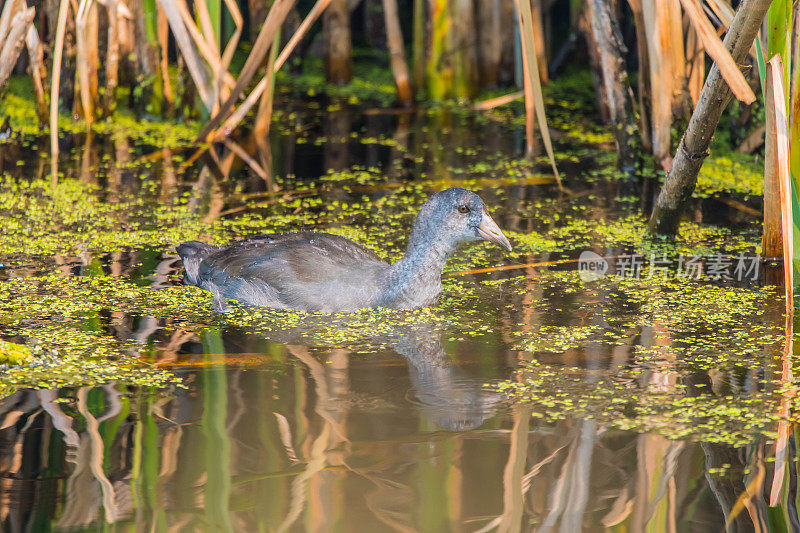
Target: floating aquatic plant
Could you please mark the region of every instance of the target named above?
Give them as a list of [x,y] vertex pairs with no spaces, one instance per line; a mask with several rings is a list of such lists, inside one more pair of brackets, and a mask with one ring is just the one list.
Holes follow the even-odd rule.
[[32,360],[31,350],[26,346],[0,340],[0,365],[16,365],[28,363]]
[[[782,396],[779,390],[746,394],[716,394],[702,383],[693,383],[691,377],[669,372],[655,372],[646,376],[638,376],[622,372],[612,376],[602,371],[595,372],[533,361],[525,364],[518,381],[508,381],[496,387],[516,400],[532,407],[532,416],[550,421],[568,418],[592,419],[609,428],[657,433],[672,439],[690,439],[723,444],[736,447],[751,443],[758,435],[775,439],[775,422],[786,419],[777,413]],[[790,420],[797,421],[799,416],[793,413]]]

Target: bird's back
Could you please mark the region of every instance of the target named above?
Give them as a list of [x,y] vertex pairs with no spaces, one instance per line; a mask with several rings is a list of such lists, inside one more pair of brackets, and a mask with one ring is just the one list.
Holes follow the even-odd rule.
[[247,304],[267,307],[326,312],[349,311],[373,305],[381,288],[381,275],[389,266],[373,252],[361,245],[341,236],[314,232],[295,232],[264,235],[237,242],[228,247],[209,250],[199,263],[195,283],[189,282],[213,293],[219,300],[234,299]]

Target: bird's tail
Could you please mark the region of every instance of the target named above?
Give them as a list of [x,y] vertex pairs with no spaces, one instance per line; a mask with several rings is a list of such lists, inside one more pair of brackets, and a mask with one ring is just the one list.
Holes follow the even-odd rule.
[[198,241],[191,241],[180,244],[176,247],[176,251],[183,261],[185,272],[183,283],[189,285],[198,285],[198,275],[200,264],[210,253],[218,249],[217,247]]

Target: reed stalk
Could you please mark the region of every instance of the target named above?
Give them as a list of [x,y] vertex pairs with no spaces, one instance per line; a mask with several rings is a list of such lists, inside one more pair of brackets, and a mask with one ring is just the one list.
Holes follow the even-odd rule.
[[532,26],[534,41],[534,47],[536,60],[541,83],[549,83],[547,53],[547,49],[544,28],[542,19],[543,15],[543,11],[542,0],[526,0],[530,2],[532,18]]
[[634,19],[634,24],[637,36],[638,78],[638,96],[639,134],[643,147],[649,151],[652,151],[652,144],[650,122],[650,89],[649,80],[650,66],[646,24],[644,18],[642,0],[628,0]]
[[426,66],[425,33],[425,0],[413,0],[413,12],[412,45],[413,83],[416,88],[423,87],[425,79]]
[[119,33],[119,28],[120,22],[117,8],[118,4],[117,0],[106,0],[106,6],[108,21],[107,40],[106,63],[105,75],[106,79],[106,92],[103,101],[103,115],[108,117],[116,106],[116,91],[118,84],[118,75],[120,54]]
[[[784,271],[787,290],[787,306],[793,304],[794,272],[800,260],[793,251],[800,246],[800,212],[797,197],[800,161],[800,107],[798,100],[798,58],[796,54],[800,44],[791,38],[792,30],[792,5],[782,1],[772,4],[767,14],[767,52],[772,58],[765,68],[764,88],[766,115],[764,219],[763,250],[767,257],[784,256]],[[784,58],[788,58],[790,62],[784,62]]]
[[57,24],[56,37],[54,45],[54,53],[53,68],[51,78],[50,113],[51,168],[51,178],[53,182],[57,182],[58,176],[57,163],[59,150],[58,145],[58,113],[59,91],[62,57],[63,59],[63,47],[67,18],[70,7],[69,0],[61,0]]
[[[800,36],[796,35],[792,43],[792,56],[793,60],[790,74],[792,82],[792,86],[789,109],[790,113],[790,170],[795,192],[800,190]],[[795,6],[795,25],[799,29],[795,31],[800,31],[800,22],[798,22],[798,6]]]
[[263,137],[267,137],[269,133],[271,118],[272,117],[276,69],[275,64],[277,57],[277,51],[280,44],[280,32],[278,32],[274,39],[266,69],[266,89],[261,97],[254,127],[255,134]]
[[477,103],[473,105],[473,109],[482,111],[492,109],[512,102],[525,97],[525,91],[517,91],[512,93],[494,98],[488,99]]
[[[216,132],[212,136],[214,140],[218,141],[230,134],[244,118],[249,111],[259,100],[263,93],[274,80],[268,72],[250,93],[242,104],[235,109]],[[302,39],[329,4],[331,0],[318,0],[312,9],[292,36],[275,61],[273,72],[277,72],[282,66]]]
[[[786,103],[784,87],[785,74],[783,70],[784,60],[788,51],[786,36],[787,21],[784,19],[786,8],[784,0],[774,0],[767,14],[768,29],[767,36],[767,55],[773,58],[766,65],[764,84],[766,138],[765,143],[764,212],[762,251],[765,257],[779,257],[783,255],[782,224],[782,210],[781,191],[784,166],[781,157],[782,141],[789,134],[779,129],[786,120]],[[780,84],[775,83],[779,78]]]
[[340,85],[350,82],[352,75],[352,49],[349,19],[349,10],[347,0],[331,0],[328,8],[323,15],[323,35],[326,45],[326,59],[325,64],[326,78],[329,82]]
[[202,42],[198,37],[192,38],[182,15],[182,9],[185,5],[182,0],[159,0],[167,18],[178,48],[179,48],[199,95],[206,110],[211,113],[215,108],[215,101],[212,83],[206,67],[201,58],[198,48],[198,43]]
[[703,10],[698,0],[680,0],[684,7],[705,49],[716,63],[723,77],[730,87],[735,97],[746,104],[751,104],[755,99],[755,95],[733,59],[725,48]]
[[627,72],[625,66],[625,54],[626,50],[612,4],[605,0],[592,0],[587,4],[591,11],[592,33],[599,58],[604,86],[618,155],[618,167],[627,175],[632,175],[635,170],[638,157],[637,151],[639,146],[636,133],[636,120],[633,109],[634,105],[627,82]]
[[643,19],[646,33],[649,69],[649,80],[651,112],[651,138],[653,155],[657,162],[666,170],[670,164],[670,141],[671,137],[674,73],[672,62],[669,16],[670,18],[669,0],[643,0],[642,5]]
[[35,14],[35,9],[26,7],[24,2],[17,0],[11,0],[4,8],[0,17],[0,88],[4,85],[15,65],[21,51],[25,45],[27,33]]
[[[695,188],[698,174],[704,160],[707,155],[712,136],[723,110],[733,94],[715,62],[712,67],[668,173],[666,180],[659,195],[649,223],[650,230],[656,234],[669,235],[677,235],[682,209]],[[750,49],[770,4],[770,0],[743,0],[739,7],[723,42],[737,66],[741,64]]]
[[317,0],[315,4],[297,29],[293,34],[276,60],[275,65],[275,71],[279,70],[312,26],[328,6],[331,0]]
[[552,144],[545,114],[543,97],[537,65],[533,54],[534,46],[532,14],[527,0],[516,0],[517,11],[518,9],[524,71],[524,84],[526,115],[526,125],[527,151],[529,156],[533,154],[534,114],[538,123],[543,142],[555,176],[560,188],[562,183],[556,166]]
[[[789,54],[791,45],[791,22],[792,0],[773,0],[767,13],[767,33],[766,37],[767,45],[767,57],[771,58],[776,54],[780,54],[782,65],[786,67],[786,71],[782,72],[783,78],[783,86],[787,88],[791,87],[791,79],[789,70],[792,64],[791,58]],[[786,105],[788,109],[789,92],[785,91]]]
[[44,60],[43,48],[40,41],[38,33],[32,23],[28,28],[26,36],[26,43],[30,64],[30,70],[33,80],[35,94],[37,105],[37,113],[40,126],[47,124],[47,94],[45,89],[47,73]]
[[159,72],[159,77],[161,81],[161,95],[163,95],[163,101],[164,107],[168,110],[173,109],[175,104],[175,97],[171,85],[169,73],[169,53],[168,55],[169,23],[163,8],[158,7],[157,25],[158,47],[160,51]]
[[430,35],[426,66],[427,94],[430,99],[439,100],[445,99],[451,96],[449,89],[453,84],[453,71],[447,52],[448,37],[452,20],[449,14],[448,0],[429,0]]
[[387,44],[390,54],[390,64],[397,88],[398,98],[405,107],[410,107],[413,103],[413,94],[408,69],[405,58],[405,49],[400,24],[397,0],[383,0],[384,14],[387,38]]
[[667,24],[669,39],[668,51],[671,55],[670,62],[674,78],[673,83],[672,104],[673,114],[679,116],[690,111],[687,105],[689,101],[687,87],[687,78],[681,75],[686,70],[686,58],[683,35],[683,18],[681,10],[681,0],[667,0],[666,5],[668,16]]
[[789,166],[789,135],[785,99],[785,91],[783,83],[784,71],[780,55],[776,54],[767,65],[765,102],[766,132],[765,155],[764,216],[762,250],[764,257],[783,257],[786,287],[791,291],[792,283],[792,225],[791,182]]
[[80,100],[84,118],[88,129],[94,121],[97,104],[97,92],[98,88],[97,67],[99,62],[98,45],[98,22],[97,7],[94,0],[81,0],[76,16],[76,32],[77,54],[76,67]]
[[272,7],[247,59],[236,83],[227,99],[223,102],[219,109],[204,126],[198,136],[198,140],[205,141],[219,124],[226,119],[250,82],[262,63],[276,35],[287,16],[290,9],[294,6],[295,0],[275,0]]

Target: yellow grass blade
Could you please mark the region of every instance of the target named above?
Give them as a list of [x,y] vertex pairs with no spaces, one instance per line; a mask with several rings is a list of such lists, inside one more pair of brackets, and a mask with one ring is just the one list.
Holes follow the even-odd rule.
[[755,95],[728,51],[723,44],[704,12],[698,0],[680,0],[706,50],[717,64],[721,74],[728,84],[736,98],[748,105],[755,100]]
[[[711,7],[711,11],[717,16],[726,31],[730,27],[735,13],[732,7],[722,0],[706,0],[706,3]],[[759,36],[753,44],[749,53],[753,60],[757,58],[756,42],[760,41],[760,31]]]
[[288,58],[296,46],[308,31],[311,26],[329,5],[331,0],[318,0],[306,17],[287,43],[275,62],[275,72],[277,72]]
[[225,145],[234,153],[238,156],[260,177],[266,181],[267,179],[267,174],[261,165],[256,161],[242,148],[237,143],[227,140],[226,139]]
[[224,83],[230,88],[236,83],[232,76],[226,69],[221,58],[213,37],[213,31],[204,2],[200,2],[196,5],[203,6],[199,9],[199,13],[206,11],[208,29],[203,31],[211,32],[205,34],[197,27],[191,14],[184,0],[177,0],[177,6],[184,24],[199,52],[210,66],[214,74],[217,87],[222,87]]
[[296,0],[275,0],[271,7],[266,20],[241,71],[238,79],[228,98],[223,102],[220,108],[204,126],[198,136],[198,140],[207,141],[210,135],[218,125],[228,117],[247,86],[260,67],[270,48],[274,39],[290,10],[294,5]]
[[735,14],[732,7],[722,0],[706,0],[706,2],[722,24],[726,30],[729,28]]
[[179,3],[175,0],[159,0],[169,22],[176,44],[184,59],[187,68],[194,82],[201,100],[208,111],[212,111],[216,105],[212,87],[204,64],[198,52],[197,42],[190,36],[181,14]]
[[473,108],[480,111],[492,109],[509,103],[524,97],[525,95],[524,91],[518,91],[509,94],[485,100],[474,104]]
[[240,39],[244,24],[244,20],[238,7],[237,3],[233,0],[224,0],[225,3],[234,22],[236,29],[226,45],[221,58],[221,66],[226,72],[234,55]]
[[560,188],[561,181],[556,165],[550,134],[548,129],[538,67],[536,62],[531,7],[528,1],[514,0],[519,14],[525,82],[524,89],[526,100],[526,132],[528,140],[528,148],[532,148],[533,130],[533,118],[532,107],[535,111],[544,146]]
[[[270,76],[265,75],[247,97],[243,103],[234,110],[224,123],[213,135],[213,140],[218,141],[230,134],[244,118],[249,111],[258,101],[270,82]],[[329,4],[331,0],[318,0],[301,24],[287,43],[276,60],[273,69],[273,73],[277,73],[297,45]]]

